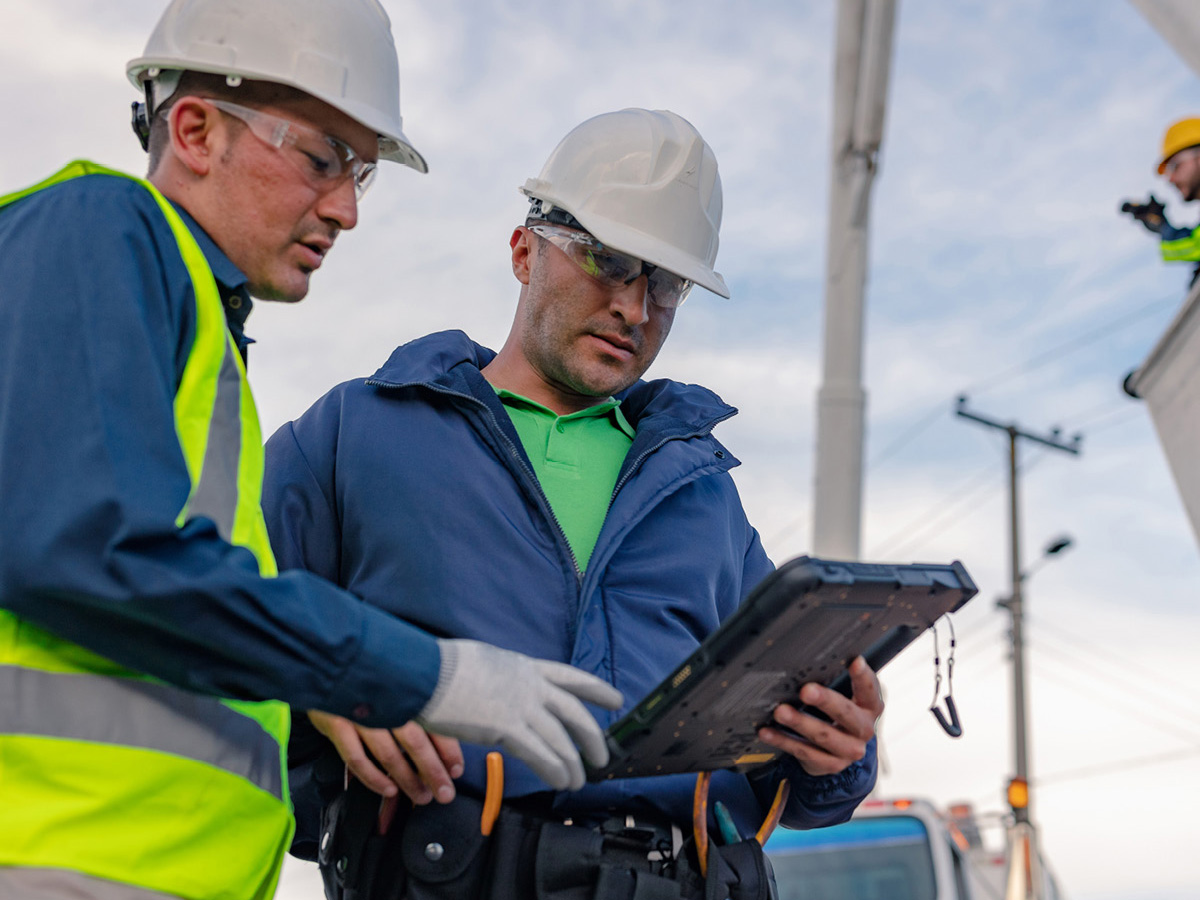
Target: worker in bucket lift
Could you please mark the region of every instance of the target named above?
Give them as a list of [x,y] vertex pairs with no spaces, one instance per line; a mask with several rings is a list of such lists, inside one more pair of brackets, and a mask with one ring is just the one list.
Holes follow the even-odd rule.
[[[1200,118],[1186,118],[1173,123],[1164,134],[1161,156],[1157,169],[1158,175],[1165,175],[1186,203],[1200,198]],[[1173,226],[1166,218],[1163,204],[1152,193],[1145,203],[1124,202],[1120,210],[1138,220],[1150,231],[1160,236],[1163,261],[1187,261],[1196,263],[1189,284],[1194,284],[1200,275],[1200,227],[1182,228]]]
[[[134,125],[150,155],[147,180],[77,161],[38,185],[0,198],[0,754],[0,897],[124,900],[269,900],[294,829],[283,756],[291,706],[324,710],[366,726],[398,726],[415,719],[438,733],[501,745],[559,789],[582,784],[578,742],[593,763],[608,758],[602,732],[582,700],[610,707],[621,701],[616,689],[587,673],[465,640],[438,640],[312,574],[295,570],[277,578],[260,504],[264,451],[244,368],[251,298],[298,302],[339,234],[357,224],[358,204],[381,159],[427,170],[401,129],[398,65],[389,19],[377,0],[174,0],[127,73],[145,95]],[[479,706],[478,694],[500,683],[521,685]]]
[[[623,691],[628,710],[698,646],[772,568],[728,473],[738,463],[711,432],[736,411],[704,387],[665,380],[643,381],[693,283],[728,298],[715,264],[723,197],[714,153],[690,122],[671,112],[628,109],[589,118],[563,138],[538,177],[526,181],[527,217],[510,235],[511,269],[520,287],[514,324],[498,353],[450,330],[400,346],[373,376],[338,386],[268,441],[264,509],[279,563],[334,578],[369,604],[440,634],[482,640],[591,671]],[[579,897],[767,897],[772,885],[758,840],[773,812],[789,827],[813,827],[845,820],[875,782],[874,726],[883,706],[875,674],[861,658],[852,665],[853,699],[809,683],[799,697],[829,715],[829,723],[783,704],[774,719],[803,738],[768,727],[759,736],[784,755],[752,776],[724,770],[711,775],[711,801],[695,821],[695,775],[605,781],[563,793],[518,761],[498,759],[484,741],[460,746],[418,729],[380,730],[318,712],[296,730],[292,773],[299,832],[293,853],[320,861],[330,899],[551,897],[556,885]],[[481,704],[518,687],[505,682],[480,694]],[[709,820],[724,842],[708,847]]]

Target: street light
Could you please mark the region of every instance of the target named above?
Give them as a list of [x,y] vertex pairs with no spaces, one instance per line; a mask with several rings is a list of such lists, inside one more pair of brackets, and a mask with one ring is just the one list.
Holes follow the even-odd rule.
[[[1020,573],[1019,578],[1022,585],[1026,582],[1053,557],[1067,550],[1073,546],[1073,539],[1068,535],[1063,534],[1055,538],[1046,545],[1041,556],[1032,564]],[[995,604],[999,607],[1012,610],[1012,597],[1000,598]]]
[[1008,840],[1010,855],[1006,900],[1040,900],[1043,896],[1040,858],[1030,812],[1031,794],[1028,764],[1027,724],[1023,627],[1023,585],[1048,561],[1071,547],[1073,542],[1069,536],[1061,535],[1047,544],[1041,556],[1030,566],[1020,571],[1014,581],[1012,597],[999,601],[998,605],[1008,609],[1012,617],[1013,705],[1016,774],[1007,784],[1006,797],[1013,814],[1013,821]]
[[1070,536],[1063,534],[1054,539],[1044,548],[1042,556],[1021,574],[1022,581],[1026,581],[1052,557],[1061,553],[1073,546],[1073,540]]
[[[1072,538],[1061,534],[1045,547],[1041,556],[1030,566],[1021,571],[1014,587],[1013,596],[999,604],[1009,610],[1012,619],[1013,707],[1015,746],[1015,778],[1028,784],[1029,780],[1028,763],[1028,738],[1023,627],[1023,584],[1048,561],[1072,546]],[[1029,821],[1029,805],[1027,800],[1024,806],[1014,806],[1014,813],[1018,821]]]

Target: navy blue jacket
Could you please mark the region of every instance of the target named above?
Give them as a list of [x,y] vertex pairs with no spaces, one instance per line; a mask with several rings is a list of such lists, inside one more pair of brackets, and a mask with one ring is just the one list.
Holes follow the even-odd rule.
[[[190,480],[175,430],[173,399],[193,341],[195,306],[191,282],[167,222],[149,192],[128,178],[97,174],[67,181],[0,209],[0,605],[26,620],[127,666],[195,691],[244,699],[282,699],[302,708],[321,708],[381,725],[402,723],[420,710],[436,684],[440,656],[432,639],[308,573],[293,572],[274,580],[261,578],[251,552],[221,540],[213,523],[201,517],[178,529],[174,520],[189,495]],[[245,277],[186,213],[180,210],[215,276],[235,336],[249,308]]]
[[[438,634],[482,640],[531,655],[569,663],[607,680],[623,692],[627,709],[652,689],[736,608],[754,585],[772,569],[727,472],[738,462],[710,433],[715,425],[737,412],[705,388],[663,380],[636,384],[622,398],[622,411],[637,431],[586,572],[580,575],[506,411],[480,371],[495,355],[458,332],[444,332],[401,346],[372,378],[344,383],[322,398],[303,417],[282,427],[268,442],[264,510],[280,567],[304,567],[344,586],[367,602]],[[783,822],[797,828],[843,821],[872,787],[875,772],[874,747],[864,760],[837,776],[811,778],[791,759],[752,781],[730,772],[715,773],[710,796],[728,806],[744,834],[759,826],[779,777],[789,775],[794,785]],[[664,813],[680,825],[690,822],[694,775],[608,781],[556,797],[554,811],[582,819],[607,811]],[[292,775],[299,830],[294,852],[311,857],[322,784],[313,771],[340,771],[328,745],[307,742],[298,722]],[[511,798],[549,789],[523,763],[508,759],[504,793]],[[464,747],[467,765],[459,789],[480,796],[484,782],[484,748]],[[621,714],[595,710],[604,725]]]

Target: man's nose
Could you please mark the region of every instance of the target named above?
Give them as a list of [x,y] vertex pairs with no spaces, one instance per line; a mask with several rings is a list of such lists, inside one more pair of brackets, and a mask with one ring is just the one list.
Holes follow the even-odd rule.
[[335,223],[340,230],[348,230],[354,228],[358,219],[357,205],[358,201],[353,178],[344,178],[320,197],[317,204],[316,211],[323,220]]
[[644,274],[639,276],[629,283],[614,289],[610,307],[630,325],[640,325],[645,323],[649,320],[648,307],[648,277]]

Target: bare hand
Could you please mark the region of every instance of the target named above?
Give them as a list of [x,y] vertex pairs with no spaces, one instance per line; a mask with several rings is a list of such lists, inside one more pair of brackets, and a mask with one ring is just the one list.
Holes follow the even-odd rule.
[[760,740],[793,756],[810,775],[819,776],[839,773],[864,756],[867,744],[875,734],[875,724],[884,708],[879,682],[874,672],[861,656],[854,660],[849,668],[852,690],[852,699],[814,683],[804,685],[799,694],[801,702],[826,714],[833,722],[826,722],[786,704],[780,704],[773,713],[774,720],[799,735],[800,739],[766,726],[758,731]]
[[314,727],[332,742],[351,773],[370,789],[388,799],[402,790],[414,805],[424,805],[436,798],[439,803],[448,803],[456,796],[452,779],[461,776],[464,766],[461,748],[457,740],[427,732],[414,721],[394,729],[366,728],[348,720],[325,712],[310,709],[308,716]]

